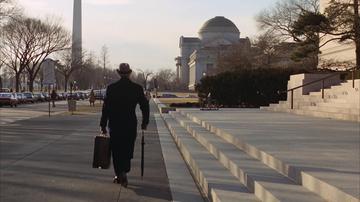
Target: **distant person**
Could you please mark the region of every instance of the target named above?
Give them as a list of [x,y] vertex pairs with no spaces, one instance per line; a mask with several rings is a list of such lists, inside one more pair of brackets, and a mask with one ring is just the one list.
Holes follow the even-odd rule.
[[145,95],[147,100],[150,101],[151,97],[151,95],[150,90],[146,90],[146,94]]
[[95,99],[96,101],[94,90],[91,90],[89,97],[90,106],[95,106]]
[[130,170],[131,166],[131,159],[133,158],[134,146],[137,134],[137,126],[136,107],[138,103],[142,112],[142,118],[141,129],[146,130],[149,120],[149,103],[144,94],[143,89],[141,86],[131,81],[129,78],[132,71],[127,63],[121,63],[119,68],[117,71],[122,79],[112,84],[107,87],[106,94],[103,105],[100,126],[103,134],[107,134],[107,125],[110,132],[110,144],[113,160],[115,175],[113,182],[120,184],[125,187],[128,185],[127,174]]
[[55,90],[53,89],[50,96],[52,103],[52,107],[56,107],[55,104],[55,102],[57,98],[57,94]]

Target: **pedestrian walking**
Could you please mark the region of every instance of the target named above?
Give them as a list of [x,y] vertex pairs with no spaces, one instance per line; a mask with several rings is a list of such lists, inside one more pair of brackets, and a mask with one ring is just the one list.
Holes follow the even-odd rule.
[[57,98],[57,94],[55,90],[53,89],[50,96],[51,98],[52,103],[52,107],[57,107],[55,105],[55,101]]
[[95,94],[93,88],[90,93],[89,98],[90,106],[95,106]]
[[115,175],[113,182],[118,183],[125,187],[128,185],[127,174],[131,168],[131,159],[133,158],[134,146],[137,134],[137,126],[136,107],[138,103],[142,112],[142,118],[141,129],[146,130],[149,120],[149,103],[144,94],[143,88],[139,85],[131,81],[129,78],[132,71],[127,63],[121,63],[117,71],[121,77],[119,81],[109,85],[107,88],[102,110],[102,114],[100,124],[101,130],[103,134],[107,134],[107,127],[109,128],[111,153],[113,158],[113,164]]
[[151,95],[150,90],[146,90],[145,96],[148,101],[150,101],[151,97]]

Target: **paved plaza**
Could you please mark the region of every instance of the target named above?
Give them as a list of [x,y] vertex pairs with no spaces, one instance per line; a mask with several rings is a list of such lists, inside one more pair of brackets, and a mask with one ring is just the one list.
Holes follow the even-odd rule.
[[[22,106],[21,108],[1,108],[0,161],[0,201],[44,201],[48,202],[63,201],[204,201],[204,196],[210,199],[222,201],[239,201],[237,197],[243,197],[255,202],[264,195],[268,198],[271,191],[277,190],[275,197],[291,198],[295,201],[304,201],[301,193],[312,193],[305,201],[323,201],[324,195],[330,197],[348,197],[350,202],[359,197],[360,169],[359,123],[354,122],[308,117],[291,114],[252,109],[221,109],[217,111],[202,111],[198,109],[180,109],[169,114],[160,114],[155,103],[151,103],[151,113],[150,122],[145,138],[145,177],[140,179],[140,138],[137,139],[134,158],[132,162],[132,170],[129,174],[129,185],[127,189],[112,183],[113,172],[112,168],[106,170],[92,169],[92,163],[94,138],[99,132],[100,108],[86,113],[76,113],[72,115],[66,111],[67,107],[65,102],[59,102],[51,117],[47,117],[46,104]],[[243,185],[241,180],[232,175],[239,176],[243,174],[247,175],[249,184]],[[202,190],[202,183],[208,183],[209,195]],[[86,106],[88,102],[80,102],[79,106]],[[261,194],[256,191],[260,188],[264,190]],[[206,148],[210,149],[210,154],[205,153]],[[22,113],[22,118],[13,118]],[[244,173],[238,173],[235,168],[239,169]],[[286,191],[279,192],[280,188]],[[193,171],[195,165],[197,172]],[[233,164],[238,161],[238,165]]]
[[[360,197],[360,124],[357,122],[334,120],[323,118],[310,117],[278,112],[272,112],[256,109],[221,109],[217,111],[202,111],[194,109],[179,110],[182,117],[173,112],[173,117],[193,135],[201,143],[201,138],[196,137],[202,133],[207,135],[208,144],[214,144],[208,148],[212,151],[219,147],[217,152],[225,152],[232,145],[245,152],[247,156],[262,163],[292,180],[297,184],[301,185],[328,200],[335,201],[358,201]],[[231,144],[221,150],[221,143],[216,143],[210,136],[210,132]],[[199,133],[195,132],[197,126],[190,126],[191,122],[198,124],[204,128]],[[239,164],[239,168],[248,166]]]
[[[107,170],[92,169],[92,163],[94,138],[99,132],[99,113],[80,115],[58,114],[51,117],[43,116],[36,116],[22,120],[12,121],[12,124],[1,125],[0,148],[0,201],[12,202],[27,201],[52,202],[59,201],[168,201],[172,200],[155,122],[154,114],[151,116],[146,138],[145,174],[143,179],[140,178],[140,137],[136,143],[135,156],[132,162],[132,170],[129,174],[129,185],[127,189],[112,183],[113,172],[111,168]],[[3,119],[3,113],[0,118]]]

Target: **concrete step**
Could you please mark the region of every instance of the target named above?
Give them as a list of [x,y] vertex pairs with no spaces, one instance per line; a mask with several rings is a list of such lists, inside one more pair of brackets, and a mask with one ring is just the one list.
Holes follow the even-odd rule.
[[[348,114],[355,115],[359,115],[360,113],[359,109],[355,110],[354,108],[337,107],[331,106],[332,107],[326,106],[322,106],[316,105],[318,106],[304,106],[300,109],[311,111],[317,111],[324,112],[337,113]],[[325,103],[323,104],[327,104],[329,103]]]
[[282,107],[284,108],[276,107],[263,107],[260,109],[269,111],[280,112],[291,113],[299,115],[310,116],[315,117],[332,119],[339,120],[351,121],[360,122],[360,118],[359,114],[353,113],[349,114],[343,113],[339,113],[324,111],[319,111],[312,109],[293,109]]
[[325,118],[341,120],[349,121],[360,122],[360,118],[359,114],[354,114],[338,113],[323,111],[316,111],[301,109],[295,109],[292,111],[289,112],[292,113],[300,115],[304,115],[308,116]]
[[174,118],[167,114],[163,114],[163,117],[184,159],[187,163],[195,179],[203,192],[208,198],[210,201],[223,202],[242,201],[259,202],[255,195],[249,192],[245,185],[240,183],[238,179],[231,175],[226,168],[223,167],[212,155],[208,153],[206,149],[197,142]]
[[225,141],[213,133],[208,131],[200,125],[192,121],[178,112],[172,112],[171,115],[203,146],[224,166],[235,176],[239,179],[241,183],[246,185],[249,190],[255,194],[260,200],[266,202],[279,201],[290,201],[294,202],[296,201],[309,202],[324,201],[323,199],[300,185],[298,185],[293,181],[257,160],[253,158],[233,145]]
[[335,186],[326,182],[316,175],[312,174],[312,172],[305,170],[301,167],[297,167],[296,165],[289,164],[276,157],[272,154],[268,153],[264,150],[246,142],[230,133],[218,127],[211,124],[211,122],[204,121],[198,117],[184,110],[180,110],[180,113],[205,128],[209,131],[214,133],[225,140],[227,142],[232,144],[241,150],[245,152],[250,156],[260,161],[271,168],[295,181],[298,184],[302,184],[306,188],[311,191],[317,194],[326,200],[331,202],[344,201],[358,202],[359,200],[353,196],[347,193]]
[[360,104],[354,103],[337,103],[332,101],[328,101],[326,102],[316,103],[316,106],[333,107],[344,108],[356,109],[359,109],[360,108]]
[[[342,86],[351,87],[352,87],[352,80],[348,80],[345,82],[341,83]],[[360,79],[356,79],[354,82],[355,85],[354,86],[355,88],[359,88],[360,86]]]
[[177,148],[175,143],[168,129],[165,124],[166,124],[160,114],[155,114],[156,125],[158,132],[163,157],[166,168],[166,171],[169,183],[173,201],[178,201],[205,202],[186,164]]
[[[351,96],[360,95],[359,91],[347,90],[337,90],[335,91],[330,89],[324,92],[324,98],[345,98]],[[308,95],[310,96],[321,99],[322,93],[323,92],[312,92]]]
[[344,104],[350,104],[348,105],[355,104],[359,104],[360,102],[357,98],[356,100],[356,97],[348,97],[347,99],[343,98],[326,99],[324,99],[324,102],[327,103]]
[[[305,106],[324,106],[328,107],[345,108],[351,108],[353,109],[360,108],[360,103],[352,102],[347,101],[343,99],[321,99],[323,100],[318,102],[310,101],[309,102],[303,101],[294,101],[294,109],[300,109],[304,107]],[[269,107],[272,108],[290,109],[290,103],[284,102],[286,101],[281,101],[281,103],[277,104],[270,104]]]

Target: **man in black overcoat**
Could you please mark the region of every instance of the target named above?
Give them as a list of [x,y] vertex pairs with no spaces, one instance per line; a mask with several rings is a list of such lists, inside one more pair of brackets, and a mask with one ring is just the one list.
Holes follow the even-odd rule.
[[129,78],[132,71],[127,63],[122,63],[117,71],[120,75],[121,79],[107,87],[106,94],[103,105],[100,125],[102,133],[106,134],[107,132],[106,128],[108,125],[110,136],[110,144],[112,155],[115,174],[114,183],[119,183],[126,187],[128,183],[126,173],[130,172],[130,162],[133,157],[134,145],[137,134],[137,126],[136,107],[138,103],[142,112],[142,120],[141,129],[146,130],[149,120],[149,103],[144,94],[143,88],[139,85],[131,81]]

